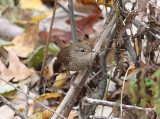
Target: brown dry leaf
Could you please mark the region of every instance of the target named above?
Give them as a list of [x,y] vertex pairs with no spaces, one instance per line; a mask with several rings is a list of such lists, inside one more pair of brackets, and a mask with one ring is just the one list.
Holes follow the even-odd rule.
[[147,6],[148,0],[138,0],[138,7],[140,11],[141,12],[145,12],[146,14],[147,10]]
[[57,98],[61,96],[61,93],[48,93],[41,95],[37,98],[35,99],[39,101],[42,100],[50,98]]
[[29,118],[31,119],[44,119],[42,117],[42,113],[38,112],[36,113]]
[[122,41],[121,43],[122,39],[122,36],[124,33],[126,29],[130,29],[132,25],[132,20],[137,14],[137,12],[133,12],[129,14],[125,21],[125,25],[122,25],[120,28],[120,30],[117,37],[118,37],[118,41],[120,45],[122,45]]
[[98,5],[96,1],[97,0],[75,0],[78,1],[74,3],[74,9],[75,11],[90,15],[93,14],[102,12],[101,11],[101,10]]
[[34,73],[34,70],[30,69],[29,69],[22,63],[20,61],[15,53],[16,52],[10,51],[8,55],[9,55],[9,66],[7,69],[6,67],[0,60],[0,78],[5,79],[7,81],[11,80],[13,78],[15,79],[12,81],[18,81],[24,79],[25,79]]
[[[80,20],[75,21],[76,27],[84,34],[88,34],[88,35],[94,32],[93,26],[97,21],[100,15],[100,13],[96,13],[98,14],[93,14]],[[70,23],[70,21],[68,20],[65,22]],[[79,31],[78,34],[80,35]]]
[[18,56],[26,58],[29,54],[33,52],[34,48],[36,47],[37,41],[37,35],[39,30],[38,29],[38,25],[34,25],[36,26],[32,26],[28,31],[23,33],[19,35],[10,42],[15,45],[11,46],[5,46],[4,48],[8,51],[14,51]]
[[[0,107],[0,119],[12,119],[14,116],[15,112],[10,108],[6,105],[4,105]],[[6,113],[7,111],[7,115]]]
[[77,0],[78,3],[81,3],[85,5],[88,4],[96,3],[96,1],[94,0]]
[[73,119],[78,113],[78,111],[76,110],[72,110],[69,115],[68,118],[69,119]]
[[53,87],[60,87],[64,85],[64,84],[67,80],[67,78],[66,77],[70,74],[67,72],[63,73],[61,73],[57,76],[55,81],[56,81],[53,85]]
[[78,111],[76,110],[72,110],[69,115],[68,118],[69,119],[74,119],[74,118],[78,113]]
[[44,77],[46,77],[48,81],[49,80],[51,79],[51,74],[49,68],[50,67],[45,67],[43,71],[43,72]]
[[[42,119],[48,119],[52,116],[53,112],[49,111],[50,110],[46,110],[42,112]],[[57,107],[52,107],[51,109],[54,111],[54,109],[55,111]]]
[[[61,40],[65,41],[66,45],[68,43],[72,40],[71,33],[72,32],[63,31],[65,30],[56,29],[52,29],[51,34],[51,41],[54,41],[53,36],[55,35]],[[48,35],[48,32],[41,32],[39,33],[40,37],[41,37],[45,40],[40,42],[45,43]]]
[[107,7],[113,7],[113,5],[114,1],[112,0],[97,0],[98,5],[105,5]]

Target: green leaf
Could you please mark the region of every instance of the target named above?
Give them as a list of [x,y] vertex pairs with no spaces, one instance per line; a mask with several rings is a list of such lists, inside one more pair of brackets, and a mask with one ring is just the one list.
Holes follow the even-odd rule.
[[155,82],[149,79],[150,78],[145,78],[145,83],[146,87],[149,87],[155,83]]
[[157,70],[152,76],[152,78],[156,78],[159,79],[160,77],[160,70]]
[[[128,80],[128,77],[124,78],[126,77],[124,76],[119,77],[124,80],[124,79],[127,80]],[[114,63],[115,63],[115,62],[114,61]]]
[[0,47],[4,46],[8,46],[13,44],[12,43],[8,41],[0,39]]
[[137,79],[130,79],[130,86],[137,86],[135,84],[137,81]]
[[[41,65],[43,61],[44,56],[45,46],[41,46],[39,47],[35,50],[36,51],[32,53],[29,57],[27,61],[28,68],[29,67],[37,67]],[[59,50],[59,49],[55,44],[51,43],[50,45],[49,43],[48,53],[48,57],[53,55],[54,56],[58,54]]]

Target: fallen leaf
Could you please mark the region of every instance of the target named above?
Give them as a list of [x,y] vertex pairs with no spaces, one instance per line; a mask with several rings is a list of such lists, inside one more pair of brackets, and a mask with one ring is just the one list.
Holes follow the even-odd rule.
[[32,1],[28,0],[20,0],[20,7],[24,9],[31,9],[42,10],[42,4],[41,0],[30,0]]
[[[42,112],[42,118],[44,119],[48,119],[52,116],[53,112],[49,111],[50,110],[46,110]],[[57,107],[53,107],[51,108],[54,112],[55,111]]]
[[0,39],[0,47],[5,46],[12,45],[11,42],[4,40]]
[[11,40],[17,36],[18,35],[24,32],[24,29],[16,25],[11,23],[10,21],[6,19],[1,19],[0,17],[0,38],[11,41]]
[[30,20],[30,24],[34,24],[39,23],[39,22],[47,17],[47,15],[42,15],[38,16],[32,16],[32,19]]
[[30,76],[30,75],[34,73],[34,70],[30,69],[29,69],[22,63],[21,63],[16,54],[12,51],[11,51],[8,53],[9,57],[9,66],[7,69],[6,67],[1,61],[0,59],[0,78],[5,79],[7,81],[11,80],[12,78],[13,80],[14,81],[18,81],[24,79],[25,79]]
[[[44,56],[45,46],[41,46],[39,47],[31,54],[27,60],[27,65],[30,67],[37,67],[41,65],[43,61]],[[48,56],[52,56],[51,55],[53,56],[58,54],[59,50],[59,49],[55,44],[51,43],[49,45],[48,52]]]
[[14,1],[12,0],[0,0],[0,4],[7,7],[14,7],[15,5],[14,6]]
[[39,101],[42,100],[52,98],[57,98],[62,95],[59,93],[47,93],[42,95],[41,95],[37,98],[35,99]]
[[68,118],[69,119],[74,119],[74,118],[78,113],[78,111],[76,110],[72,110],[69,115]]
[[[0,89],[0,94],[9,93],[7,92],[16,91],[14,90],[16,89],[11,86],[7,84],[0,84],[1,90]],[[18,87],[18,85],[16,84],[12,86]]]
[[[12,119],[13,118],[15,113],[12,109],[5,105],[4,105],[0,107],[0,119]],[[7,114],[6,115],[6,113],[7,113]]]
[[24,26],[22,27],[27,27],[27,25],[31,18],[31,14],[32,15],[28,10],[17,7],[13,7],[15,8],[7,9],[7,15],[8,19],[9,19],[13,22],[21,26],[21,27]]
[[31,119],[42,119],[42,113],[38,112],[36,113],[29,118]]
[[96,1],[94,0],[77,0],[78,3],[81,3],[85,5],[85,4],[89,4],[96,3]]
[[146,14],[147,10],[147,6],[148,0],[138,0],[138,8],[140,12],[145,12]]
[[98,5],[96,1],[97,0],[75,0],[77,1],[77,5],[75,1],[74,6],[74,10],[79,12],[87,14],[100,13],[101,11],[101,10]]
[[137,12],[131,12],[128,16],[125,21],[125,25],[121,25],[120,30],[119,28],[119,33],[117,34],[118,40],[117,41],[119,42],[120,46],[122,45],[125,40],[125,38],[123,42],[122,37],[126,29],[130,29],[132,25],[132,20],[137,14]]
[[107,7],[113,7],[113,5],[114,1],[112,0],[97,0],[97,4],[100,5],[105,5]]
[[[69,32],[62,30],[54,28],[53,30],[52,28],[51,35],[51,41],[54,41],[53,36],[56,35],[59,39],[63,40],[66,44],[70,42],[72,40],[71,33],[72,32]],[[41,32],[39,33],[40,37],[42,37],[43,39],[47,39],[48,33],[49,32]],[[44,42],[43,40],[42,42]],[[46,40],[45,41],[46,43]]]
[[[81,31],[81,33],[78,31],[77,32],[80,37],[81,34],[82,33],[82,34],[86,35],[87,34],[88,35],[94,32],[93,26],[97,21],[100,15],[100,13],[96,13],[98,14],[93,14],[80,20],[76,20],[75,23],[76,27]],[[65,21],[70,24],[70,21],[69,20]]]
[[5,46],[4,48],[8,51],[12,51],[16,52],[16,53],[18,56],[26,58],[30,53],[32,53],[36,46],[37,42],[38,26],[39,25],[34,25],[36,26],[32,26],[28,31],[23,33],[19,35],[10,42],[15,45],[11,46]]
[[54,84],[53,83],[53,87],[59,87],[63,86],[63,85],[67,80],[67,78],[66,77],[70,74],[67,72],[63,73],[61,73],[57,76]]

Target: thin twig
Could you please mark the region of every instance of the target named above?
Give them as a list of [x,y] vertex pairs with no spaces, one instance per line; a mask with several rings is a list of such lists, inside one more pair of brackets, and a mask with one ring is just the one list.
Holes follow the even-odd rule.
[[94,114],[93,119],[121,119],[119,118],[110,117],[100,116],[95,116]]
[[43,79],[43,71],[46,64],[47,56],[48,52],[48,48],[51,35],[51,32],[53,24],[54,21],[56,8],[57,4],[57,0],[54,0],[54,5],[52,17],[50,26],[49,33],[47,38],[45,51],[44,56],[43,62],[40,75],[40,80],[39,87],[40,85],[39,93],[41,88],[41,86],[43,81],[42,77]]
[[[59,6],[66,12],[69,14],[69,10],[64,7],[61,3],[57,1]],[[77,31],[79,33],[85,37],[83,38],[86,38],[85,34],[82,33],[80,29],[75,26],[75,28]],[[82,17],[86,17],[86,15],[83,15],[74,13],[73,15],[76,16]]]
[[66,119],[64,116],[57,113],[48,107],[41,103],[35,99],[31,97],[16,87],[10,83],[5,80],[1,78],[0,79],[1,80],[5,82],[17,90],[23,94],[36,102],[40,105],[52,112],[55,113],[61,117],[65,119]]
[[[69,10],[63,6],[60,2],[57,1],[58,4],[65,12],[69,14]],[[74,16],[84,17],[88,16],[87,15],[79,13],[74,13]]]
[[123,102],[123,97],[124,87],[125,81],[127,77],[129,69],[131,68],[129,67],[126,72],[125,76],[123,80],[123,82],[121,94],[121,104],[120,108],[121,112],[121,119],[122,117],[122,102],[123,104],[122,100]]
[[27,119],[28,118],[24,118],[26,117],[19,111],[7,100],[1,95],[0,96],[0,100],[11,108],[17,115],[23,119]]
[[69,8],[69,15],[71,27],[72,35],[72,39],[74,43],[78,42],[76,31],[74,18],[73,7],[73,0],[69,0],[68,6]]
[[[29,98],[30,97],[26,96],[26,100],[25,109],[25,118],[27,119],[28,117],[28,102]],[[29,95],[30,85],[31,87],[31,82],[30,80],[27,86],[27,90],[26,94]]]
[[157,59],[156,57],[156,62],[157,62],[159,57],[160,51],[158,53]]
[[116,107],[114,106],[120,107],[122,105],[123,108],[133,109],[141,111],[146,111],[146,112],[150,110],[154,110],[154,108],[144,108],[135,106],[122,104],[118,104],[114,102],[101,100],[89,98],[85,97],[83,100],[88,103],[93,104],[102,105],[112,107]]
[[68,9],[66,9],[58,0],[57,3],[66,13],[69,13]]

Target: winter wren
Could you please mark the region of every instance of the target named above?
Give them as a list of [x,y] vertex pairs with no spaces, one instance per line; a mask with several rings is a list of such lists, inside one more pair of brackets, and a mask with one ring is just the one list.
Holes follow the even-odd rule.
[[57,57],[60,62],[64,64],[67,70],[72,71],[79,71],[85,68],[90,64],[92,56],[92,53],[90,45],[88,42],[80,42],[82,43],[77,43],[73,45],[64,47],[58,54]]

